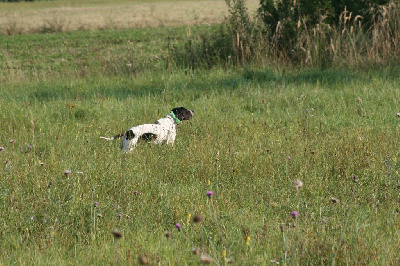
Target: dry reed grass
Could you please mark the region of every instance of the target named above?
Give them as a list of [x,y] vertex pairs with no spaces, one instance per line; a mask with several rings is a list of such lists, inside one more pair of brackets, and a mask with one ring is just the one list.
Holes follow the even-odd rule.
[[[148,27],[170,26],[200,24],[210,24],[222,22],[225,15],[227,15],[227,7],[225,1],[221,0],[215,1],[206,1],[178,1],[170,2],[166,1],[142,3],[137,3],[137,1],[119,1],[118,3],[106,1],[93,1],[98,4],[94,6],[88,6],[84,3],[72,2],[68,5],[60,6],[56,0],[51,7],[50,3],[34,5],[35,4],[25,5],[11,4],[7,5],[9,11],[0,11],[0,33],[9,35],[13,34],[43,32],[74,31],[72,30],[139,28]],[[257,0],[249,0],[248,3],[250,10],[255,10],[257,6]]]

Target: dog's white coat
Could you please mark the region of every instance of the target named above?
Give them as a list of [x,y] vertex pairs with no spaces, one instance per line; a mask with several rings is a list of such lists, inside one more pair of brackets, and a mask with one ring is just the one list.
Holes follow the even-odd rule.
[[[110,138],[104,137],[99,137],[107,140],[113,140],[117,138],[122,138],[122,152],[129,152],[133,151],[136,147],[138,142],[144,134],[150,134],[156,138],[151,141],[154,144],[160,144],[164,143],[169,144],[173,144],[175,140],[176,136],[177,128],[177,123],[181,123],[181,120],[185,120],[189,119],[193,116],[194,112],[193,110],[188,110],[183,107],[179,107],[173,109],[170,114],[163,118],[158,119],[154,124],[145,124],[133,127],[129,129],[124,133],[115,136]],[[148,136],[144,136],[145,140]]]
[[134,138],[129,140],[125,137],[123,138],[122,145],[122,152],[129,152],[133,151],[136,146],[141,136],[145,133],[151,133],[157,135],[156,139],[152,141],[155,144],[161,144],[165,142],[167,144],[173,144],[175,140],[176,136],[176,124],[171,116],[169,114],[164,118],[159,119],[155,124],[145,124],[130,128],[128,131],[130,130],[135,134]]

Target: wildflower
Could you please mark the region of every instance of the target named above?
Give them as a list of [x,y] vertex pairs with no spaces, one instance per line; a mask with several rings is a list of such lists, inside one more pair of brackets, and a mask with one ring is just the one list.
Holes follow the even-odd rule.
[[134,191],[135,196],[136,195],[139,195],[140,194],[139,191]]
[[247,236],[246,239],[246,245],[249,246],[250,244],[251,239],[250,236]]
[[0,147],[0,151],[4,151],[6,149],[4,147]]
[[8,142],[12,144],[13,142],[14,144],[14,139],[13,141],[12,139]]
[[280,225],[280,228],[281,232],[284,232],[284,226],[282,225]]
[[122,214],[120,212],[118,215],[119,220],[120,219],[122,218]]
[[298,190],[303,186],[303,182],[300,180],[298,179],[294,181],[294,185],[297,190]]
[[399,111],[396,115],[399,119],[400,117],[400,113]]
[[103,216],[100,212],[97,216],[100,218],[104,217]]
[[314,154],[317,152],[315,150],[311,150],[311,154],[315,155]]
[[122,232],[121,232],[116,228],[112,231],[112,235],[113,235],[115,239],[119,239],[122,238],[123,234],[122,236]]
[[53,182],[51,180],[48,185],[48,188],[51,188],[53,184]]
[[71,170],[65,170],[64,172],[64,176],[67,177],[69,177],[70,173],[71,175]]
[[210,199],[214,194],[213,191],[208,191],[207,194],[207,195]]
[[30,218],[31,223],[32,222],[34,221],[34,217],[32,215]]
[[198,214],[193,217],[193,222],[195,223],[199,223],[203,220],[203,216],[200,214]]
[[356,100],[360,103],[363,101],[361,100],[363,99],[359,98]]
[[297,211],[293,211],[291,214],[294,219],[296,219],[298,215],[298,212]]
[[98,202],[96,202],[98,201],[94,202],[95,207],[99,206],[98,205]]
[[41,166],[45,165],[45,163],[41,162],[40,163]]
[[287,156],[287,159],[290,160],[291,160],[291,156]]
[[333,197],[331,197],[331,202],[333,203],[337,203],[339,200],[337,198]]
[[187,219],[187,223],[185,224],[189,224],[191,218],[191,214],[189,212]]
[[181,224],[180,223],[176,223],[175,226],[175,228],[179,231],[181,231]]
[[358,176],[357,175],[353,175],[353,182],[357,183],[358,181]]

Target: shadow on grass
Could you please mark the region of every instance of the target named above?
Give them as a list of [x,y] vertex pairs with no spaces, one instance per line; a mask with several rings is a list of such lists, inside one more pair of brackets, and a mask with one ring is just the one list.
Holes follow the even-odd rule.
[[193,92],[201,93],[225,91],[235,91],[249,84],[261,86],[267,90],[273,90],[275,86],[270,85],[289,86],[287,85],[318,84],[328,87],[326,89],[339,89],[343,86],[354,84],[355,82],[367,83],[373,78],[378,76],[383,79],[392,80],[397,79],[399,75],[398,70],[378,70],[367,72],[361,72],[349,71],[338,69],[331,69],[329,70],[310,70],[279,73],[273,70],[246,70],[235,72],[232,74],[225,74],[210,76],[205,72],[191,76],[181,73],[173,80],[169,81],[167,86],[165,80],[154,74],[154,79],[139,78],[135,80],[131,78],[107,79],[107,78],[100,82],[95,80],[77,81],[77,85],[41,84],[38,88],[32,89],[29,98],[42,102],[56,100],[72,100],[102,98],[112,98],[120,100],[135,97],[142,97],[150,95],[159,95],[165,91],[173,92],[174,95],[178,95],[178,99],[184,97]]

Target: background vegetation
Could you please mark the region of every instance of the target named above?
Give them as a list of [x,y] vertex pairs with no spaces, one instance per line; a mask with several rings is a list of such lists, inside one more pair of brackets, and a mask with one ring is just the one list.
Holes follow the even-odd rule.
[[[49,31],[45,33],[0,35],[0,151],[0,208],[1,224],[0,263],[5,264],[182,264],[211,263],[219,265],[228,263],[245,264],[399,264],[399,173],[400,93],[396,31],[376,31],[396,27],[397,5],[385,6],[387,21],[379,20],[368,28],[358,27],[348,18],[326,32],[300,27],[298,48],[310,57],[301,54],[288,56],[287,48],[274,46],[276,39],[253,16],[241,2],[228,2],[226,23],[222,25],[201,25],[135,29],[106,29]],[[176,144],[172,147],[141,144],[131,155],[120,154],[120,143],[101,140],[99,136],[111,136],[135,125],[149,122],[164,116],[176,105],[196,110],[193,121],[180,124]],[[319,43],[323,35],[333,40],[335,54],[324,42]]]

